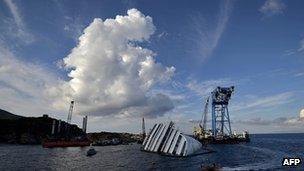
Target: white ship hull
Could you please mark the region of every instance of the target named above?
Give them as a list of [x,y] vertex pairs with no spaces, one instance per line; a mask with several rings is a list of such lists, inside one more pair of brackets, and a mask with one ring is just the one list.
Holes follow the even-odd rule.
[[193,138],[182,133],[174,128],[174,125],[172,121],[168,124],[159,123],[161,124],[155,124],[154,126],[148,135],[145,139],[142,145],[142,150],[150,152],[154,152],[167,155],[178,156],[187,156],[191,155],[195,153],[200,149],[202,148],[202,144],[200,142]]

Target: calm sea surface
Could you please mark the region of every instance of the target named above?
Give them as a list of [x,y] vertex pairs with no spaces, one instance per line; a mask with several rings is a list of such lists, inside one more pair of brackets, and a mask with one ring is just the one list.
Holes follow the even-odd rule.
[[217,152],[185,158],[178,158],[162,156],[155,154],[143,152],[139,150],[140,144],[98,147],[94,148],[99,152],[90,158],[86,156],[87,147],[82,148],[76,147],[63,148],[45,149],[38,145],[32,146],[10,145],[0,145],[0,170],[200,170],[201,164],[209,164],[216,163],[221,165],[224,170],[257,170],[261,169],[274,170],[290,170],[291,168],[281,167],[282,157],[299,157],[303,160],[301,166],[293,169],[304,170],[304,134],[267,134],[263,135],[251,135],[251,143],[234,145],[216,145],[210,146]]

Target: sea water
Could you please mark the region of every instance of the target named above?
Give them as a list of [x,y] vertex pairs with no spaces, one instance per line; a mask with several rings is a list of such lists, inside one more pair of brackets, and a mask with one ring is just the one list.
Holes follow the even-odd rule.
[[[273,170],[290,170],[288,169],[304,170],[304,134],[258,134],[256,135],[251,135],[251,142],[247,143],[228,145],[211,145],[210,148],[214,149],[216,152],[208,154],[192,156],[192,157],[181,158],[162,156],[157,154],[140,151],[140,144],[109,146],[100,146],[94,148],[99,152],[95,155],[90,157],[85,156],[89,147],[79,147],[57,148],[49,149],[43,148],[39,145],[0,145],[0,170],[200,170],[202,165],[210,165],[214,164],[219,165],[225,170],[258,170],[262,169]],[[282,165],[282,160],[287,157],[297,157],[301,158],[302,162],[299,166],[290,168]]]

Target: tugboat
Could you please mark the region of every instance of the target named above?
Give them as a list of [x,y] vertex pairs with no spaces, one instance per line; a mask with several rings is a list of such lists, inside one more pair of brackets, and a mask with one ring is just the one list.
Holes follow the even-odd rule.
[[97,152],[93,147],[91,144],[90,147],[88,151],[87,152],[87,156],[92,156],[96,154]]

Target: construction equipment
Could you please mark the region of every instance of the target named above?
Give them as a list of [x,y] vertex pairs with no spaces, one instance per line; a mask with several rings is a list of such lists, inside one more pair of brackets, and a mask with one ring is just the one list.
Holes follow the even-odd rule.
[[[203,116],[199,125],[200,125],[200,127],[204,130],[202,131],[206,131],[207,118],[208,110],[209,100],[209,96],[206,101],[204,111]],[[203,121],[203,126],[202,124]]]
[[209,101],[210,97],[207,97],[205,104],[204,109],[201,120],[200,121],[197,128],[195,125],[194,130],[194,137],[196,137],[196,138],[201,140],[202,139],[207,139],[211,137],[211,130],[207,130],[207,123],[208,113]]
[[212,129],[207,129],[207,121],[209,101],[209,96],[206,101],[202,119],[199,124],[199,128],[194,127],[194,137],[200,141],[205,144],[210,143],[221,143],[230,144],[242,142],[249,142],[250,140],[248,131],[244,131],[242,135],[238,135],[235,131],[232,135],[231,126],[229,112],[228,107],[229,101],[234,90],[234,86],[229,87],[218,87],[213,91],[211,92],[212,108],[212,113],[211,111],[212,119]]
[[212,131],[213,137],[226,136],[226,135],[230,136],[232,135],[231,128],[229,113],[228,108],[228,104],[232,94],[234,91],[234,86],[230,86],[232,87],[217,87],[212,93]]
[[66,131],[65,134],[66,132],[66,137],[69,138],[70,138],[70,127],[73,111],[74,105],[74,101],[71,101],[68,114],[67,122],[68,124],[66,126]]

